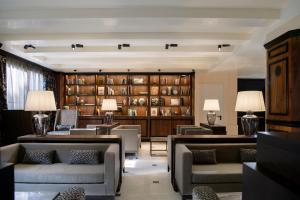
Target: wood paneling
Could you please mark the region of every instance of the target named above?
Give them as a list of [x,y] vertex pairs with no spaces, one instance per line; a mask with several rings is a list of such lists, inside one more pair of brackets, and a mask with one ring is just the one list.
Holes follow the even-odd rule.
[[268,53],[267,68],[267,96],[266,100],[267,110],[267,128],[271,130],[284,131],[290,132],[300,129],[300,105],[299,101],[300,97],[300,55],[300,29],[296,29],[288,32],[270,42],[265,45]]

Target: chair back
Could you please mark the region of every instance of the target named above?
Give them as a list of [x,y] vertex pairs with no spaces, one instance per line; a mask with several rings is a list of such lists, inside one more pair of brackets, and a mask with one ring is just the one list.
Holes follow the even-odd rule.
[[73,128],[77,128],[77,125],[79,113],[78,110],[63,110],[59,109],[58,111],[57,109],[56,115],[54,127],[54,130],[56,130],[57,125],[66,125],[73,126]]

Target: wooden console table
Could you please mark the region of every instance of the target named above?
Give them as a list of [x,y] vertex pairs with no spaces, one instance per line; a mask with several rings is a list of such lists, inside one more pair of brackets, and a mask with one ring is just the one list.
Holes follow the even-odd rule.
[[175,191],[179,191],[178,190],[175,178],[175,150],[176,144],[187,144],[185,143],[191,144],[195,144],[200,143],[198,144],[221,143],[256,143],[258,137],[254,136],[248,136],[240,135],[236,136],[222,135],[174,135],[172,136],[171,137],[171,166],[169,166],[171,171],[171,180],[173,188]]
[[123,157],[122,150],[122,139],[120,136],[114,135],[47,135],[43,137],[35,135],[27,135],[19,137],[18,138],[18,142],[21,143],[29,143],[33,142],[40,143],[115,143],[119,145],[119,149],[120,171],[118,187],[117,191],[120,191],[121,186],[122,182],[122,167],[123,169],[122,162],[122,155]]

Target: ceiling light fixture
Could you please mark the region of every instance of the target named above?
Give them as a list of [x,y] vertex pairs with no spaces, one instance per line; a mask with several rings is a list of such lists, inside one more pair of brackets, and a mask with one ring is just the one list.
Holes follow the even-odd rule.
[[218,51],[220,52],[223,46],[224,47],[230,47],[232,45],[228,44],[220,44],[216,47],[218,47]]
[[122,50],[123,47],[130,47],[130,44],[118,44],[118,49],[121,50]]
[[74,52],[76,48],[82,48],[85,46],[82,44],[72,44],[71,47]]
[[26,44],[24,45],[24,49],[28,50],[27,49],[29,48],[36,49],[36,47],[30,44]]
[[170,44],[165,44],[165,49],[169,49],[171,47],[178,47],[178,44],[172,43]]

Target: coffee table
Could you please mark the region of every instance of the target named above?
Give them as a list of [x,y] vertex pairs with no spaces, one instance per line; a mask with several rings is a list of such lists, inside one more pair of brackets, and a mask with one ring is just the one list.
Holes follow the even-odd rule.
[[42,191],[44,192],[15,192],[15,200],[52,200],[56,198],[59,194],[58,192],[46,192]]
[[[150,155],[152,156],[157,155],[152,153],[155,151],[167,151],[167,137],[150,137]],[[165,143],[165,148],[163,149],[153,149],[153,143]]]

